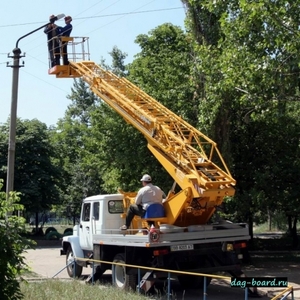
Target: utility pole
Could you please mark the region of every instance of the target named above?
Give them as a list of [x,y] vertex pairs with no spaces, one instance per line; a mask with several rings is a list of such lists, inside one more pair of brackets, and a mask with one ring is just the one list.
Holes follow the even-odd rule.
[[17,109],[18,92],[19,74],[19,68],[25,65],[20,65],[20,58],[25,56],[21,56],[21,50],[16,47],[13,51],[13,55],[8,57],[13,58],[13,64],[11,65],[8,64],[6,65],[13,68],[12,83],[12,92],[11,105],[10,122],[9,133],[8,150],[7,173],[6,191],[7,195],[7,200],[10,192],[14,190],[14,173],[15,159],[16,137],[16,131]]
[[12,93],[11,106],[10,123],[9,132],[8,151],[7,171],[6,194],[6,198],[9,199],[9,193],[14,190],[14,178],[15,160],[16,138],[16,132],[17,110],[18,91],[19,75],[19,68],[23,66],[20,65],[20,58],[25,56],[21,56],[21,51],[18,45],[20,40],[26,37],[39,30],[44,28],[50,24],[64,17],[64,14],[60,14],[50,19],[50,22],[49,22],[22,36],[17,40],[16,45],[13,51],[13,55],[8,57],[13,58],[13,64],[8,66],[13,68],[12,85]]

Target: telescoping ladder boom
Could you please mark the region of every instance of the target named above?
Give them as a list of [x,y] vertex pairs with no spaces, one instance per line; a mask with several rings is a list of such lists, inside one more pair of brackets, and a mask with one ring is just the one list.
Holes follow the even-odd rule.
[[164,204],[169,223],[181,226],[187,226],[191,224],[206,224],[216,209],[223,201],[224,197],[234,195],[234,189],[235,181],[232,177],[215,143],[195,128],[137,87],[125,78],[121,78],[103,68],[91,61],[84,61],[78,62],[70,61],[69,66],[57,66],[49,70],[49,74],[54,74],[58,77],[81,77],[89,86],[91,90],[127,121],[141,132],[147,140],[149,149],[170,175],[181,189],[177,194],[169,193],[167,200]]

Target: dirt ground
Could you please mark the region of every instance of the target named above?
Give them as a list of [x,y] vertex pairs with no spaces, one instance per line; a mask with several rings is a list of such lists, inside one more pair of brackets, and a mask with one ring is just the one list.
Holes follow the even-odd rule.
[[[294,290],[294,299],[300,299],[300,261],[296,263],[294,262],[282,262],[278,260],[268,261],[250,266],[244,267],[245,274],[249,277],[287,277],[289,285],[293,286]],[[278,291],[283,290],[276,288],[262,288],[261,291],[265,293],[270,297],[274,297]]]
[[[40,245],[34,250],[29,250],[24,255],[27,263],[31,269],[32,273],[26,277],[28,280],[46,278],[54,278],[67,279],[68,277],[66,270],[62,270],[65,265],[65,256],[60,256],[60,248],[59,243],[54,243],[51,248],[47,245]],[[296,263],[277,261],[279,260],[275,260],[244,267],[245,274],[249,277],[288,277],[289,285],[294,286],[294,299],[300,300],[300,261]],[[244,291],[239,288],[230,288],[230,282],[223,280],[219,280],[213,279],[207,290],[207,300],[234,299],[244,299]],[[202,291],[198,290],[192,290],[182,291],[179,285],[175,281],[172,285],[172,293],[176,295],[176,299],[192,300],[193,299],[202,299]],[[273,288],[260,288],[259,293],[262,297],[259,299],[270,299],[279,293],[283,289]],[[89,276],[91,269],[89,268],[84,268],[84,274]],[[107,274],[105,275],[108,277],[111,275]]]

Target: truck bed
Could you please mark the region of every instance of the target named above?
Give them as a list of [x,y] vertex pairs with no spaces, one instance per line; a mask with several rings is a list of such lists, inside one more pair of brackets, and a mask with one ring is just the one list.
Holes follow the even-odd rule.
[[159,233],[159,238],[157,242],[151,241],[151,234],[144,235],[142,232],[136,232],[129,230],[123,232],[115,229],[105,231],[105,233],[93,235],[93,244],[112,245],[143,247],[158,247],[179,245],[198,244],[221,242],[228,242],[245,241],[250,239],[248,228],[235,224],[228,224],[224,225],[215,225],[211,230],[202,230],[190,232],[185,232]]

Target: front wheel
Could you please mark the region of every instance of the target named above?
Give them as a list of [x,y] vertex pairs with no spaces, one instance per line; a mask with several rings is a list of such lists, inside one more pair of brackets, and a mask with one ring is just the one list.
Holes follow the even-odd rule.
[[[126,267],[124,266],[118,265],[114,265],[113,268],[113,274],[112,272],[113,281],[116,287],[122,290],[136,290],[137,280],[137,276],[135,275],[127,275],[126,272]],[[120,253],[115,256],[113,262],[116,263],[125,264],[125,255],[124,253]]]
[[73,278],[74,277],[80,277],[82,273],[82,266],[81,266],[76,263],[77,262],[73,263],[75,258],[74,255],[73,251],[71,246],[69,246],[66,254],[66,258],[67,272],[69,276],[69,277]]

